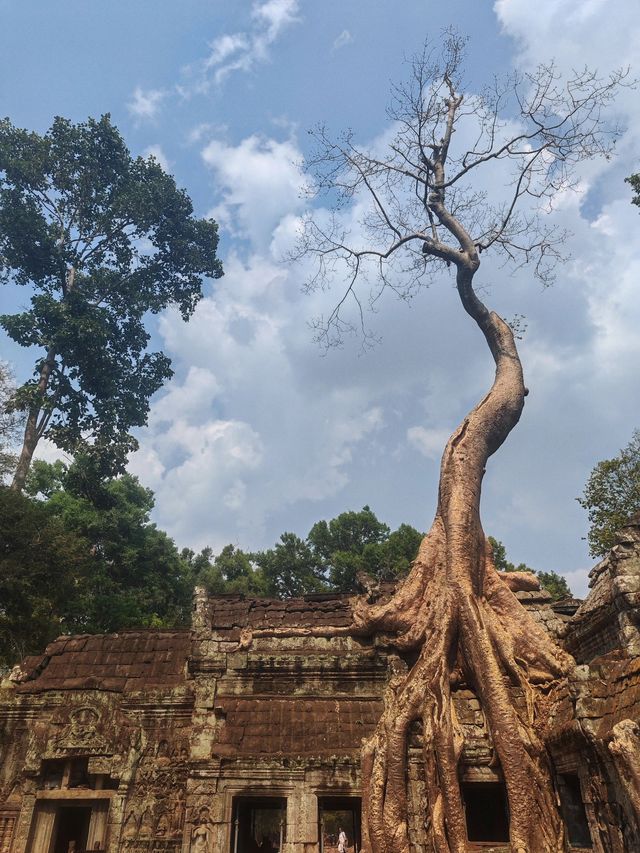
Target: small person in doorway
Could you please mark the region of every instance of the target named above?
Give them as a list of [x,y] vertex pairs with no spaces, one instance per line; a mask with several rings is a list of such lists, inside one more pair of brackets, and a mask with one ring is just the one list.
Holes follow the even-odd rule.
[[275,848],[270,838],[267,834],[263,834],[261,843],[259,847],[260,853],[275,853]]
[[338,843],[338,853],[346,853],[348,846],[347,836],[342,827],[339,828]]

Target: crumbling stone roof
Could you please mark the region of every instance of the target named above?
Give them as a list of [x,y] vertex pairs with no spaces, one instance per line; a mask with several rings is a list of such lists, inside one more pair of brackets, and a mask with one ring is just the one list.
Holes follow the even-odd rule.
[[174,687],[184,680],[191,636],[189,630],[165,630],[143,629],[103,635],[62,636],[49,644],[42,655],[27,657],[14,677],[19,683],[17,691],[21,693],[37,693],[52,690],[94,689],[129,693],[138,690]]
[[604,559],[589,572],[591,593],[576,611],[571,621],[571,630],[567,637],[567,648],[579,663],[587,662],[612,650],[624,648],[629,656],[640,655],[640,520],[636,516],[616,534],[616,543]]
[[210,629],[216,634],[226,639],[238,639],[241,628],[264,629],[296,627],[348,626],[353,618],[349,595],[312,595],[301,598],[285,599],[247,598],[242,595],[213,596],[209,600],[208,620]]

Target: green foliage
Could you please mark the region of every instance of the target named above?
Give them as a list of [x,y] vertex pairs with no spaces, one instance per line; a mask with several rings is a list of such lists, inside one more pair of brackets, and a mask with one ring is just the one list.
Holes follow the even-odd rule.
[[588,539],[591,555],[595,557],[604,556],[615,543],[616,532],[636,513],[640,512],[640,430],[635,430],[629,444],[621,450],[616,457],[599,462],[593,469],[586,484],[582,497],[577,499],[581,506],[587,510],[590,525]]
[[29,496],[4,488],[0,489],[0,540],[3,544],[0,561],[0,662],[9,663],[29,652],[41,650],[50,639],[62,633],[104,633],[131,627],[185,625],[189,623],[192,583],[188,562],[181,557],[171,539],[148,520],[154,496],[130,475],[92,485],[88,491],[99,498],[98,503],[88,498],[78,486],[87,487],[81,460],[69,468],[61,463],[35,462],[28,481]]
[[523,563],[516,565],[508,560],[505,545],[490,535],[488,539],[492,547],[494,562],[498,571],[505,572],[530,572],[536,575],[542,588],[549,592],[554,600],[560,600],[568,597],[572,597],[572,593],[565,578],[554,571],[536,571]]
[[14,446],[17,439],[18,424],[16,414],[12,409],[12,402],[15,391],[15,385],[11,371],[6,363],[0,361],[0,485],[13,470],[17,461],[14,451]]
[[493,537],[489,535],[488,539],[493,549],[493,556],[496,567],[499,571],[506,572],[516,572],[524,571],[533,572],[535,571],[523,563],[516,565],[508,560],[506,554],[506,548],[503,543],[497,540]]
[[[321,563],[324,572],[328,577],[331,588],[342,591],[350,591],[355,589],[357,572],[368,569],[372,576],[377,576],[376,568],[379,562],[371,548],[385,541],[389,537],[390,527],[379,521],[369,507],[365,506],[360,512],[349,511],[341,514],[329,522],[319,521],[313,526],[308,535],[307,540],[313,552]],[[365,553],[368,549],[369,560],[365,563]]]
[[212,562],[210,549],[198,557],[191,552],[182,552],[193,566],[194,581],[215,593],[238,591],[253,595],[286,598],[331,591],[352,592],[359,587],[358,577],[361,572],[376,580],[393,580],[406,575],[417,552],[423,535],[409,525],[402,525],[394,532],[377,518],[369,507],[365,506],[360,512],[348,511],[329,521],[320,521],[314,524],[305,541],[292,532],[284,532],[273,548],[250,554],[228,544]]
[[4,487],[0,487],[0,539],[2,546],[0,553],[0,666],[15,663],[27,654],[41,651],[50,640],[72,627],[77,580],[87,575],[90,562],[89,542],[66,530],[61,520],[50,515],[45,505],[29,499]]
[[37,416],[36,438],[46,435],[60,448],[70,453],[89,450],[104,460],[109,473],[121,470],[127,454],[136,444],[129,431],[146,423],[150,397],[171,374],[170,361],[163,353],[146,351],[149,336],[143,324],[144,316],[175,305],[186,321],[201,297],[203,276],[219,277],[223,272],[216,256],[217,227],[213,221],[195,219],[190,199],[154,159],[133,158],[108,116],[75,125],[59,116],[44,136],[14,127],[8,119],[0,120],[0,276],[31,289],[31,306],[18,314],[0,316],[0,324],[18,345],[40,349],[32,379],[19,388],[15,406]]
[[634,197],[632,199],[632,203],[636,205],[640,206],[640,173],[632,175],[625,179],[626,182],[630,184],[635,193]]
[[546,572],[542,571],[537,571],[537,576],[540,581],[542,588],[548,591],[552,596],[554,600],[560,600],[572,597],[572,593],[568,585],[566,578],[553,571]]
[[267,594],[278,597],[293,597],[315,592],[326,591],[327,587],[324,577],[323,566],[316,553],[309,544],[293,533],[286,532],[281,535],[280,540],[272,549],[255,554],[254,559],[263,576]]
[[189,562],[192,586],[203,586],[212,594],[240,593],[251,596],[264,596],[268,594],[267,587],[263,574],[254,564],[252,555],[245,552],[230,543],[212,560],[212,548],[205,548],[197,555],[185,548],[181,555]]

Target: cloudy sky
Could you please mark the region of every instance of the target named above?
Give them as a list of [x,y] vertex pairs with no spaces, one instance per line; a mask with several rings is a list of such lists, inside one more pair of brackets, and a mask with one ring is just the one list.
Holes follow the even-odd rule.
[[[448,435],[491,382],[492,364],[478,333],[462,313],[446,274],[406,304],[386,295],[366,322],[381,343],[364,354],[358,338],[324,355],[313,342],[309,321],[332,306],[337,291],[303,294],[305,267],[289,267],[281,258],[308,203],[300,164],[309,150],[308,129],[321,122],[336,132],[349,127],[361,143],[377,145],[391,132],[385,111],[391,82],[403,79],[406,58],[452,23],[470,37],[466,76],[472,92],[495,74],[553,59],[566,71],[589,64],[605,72],[625,63],[640,68],[640,18],[632,0],[500,0],[496,2],[409,0],[323,0],[179,0],[0,0],[0,112],[18,125],[44,132],[56,114],[80,121],[109,111],[134,153],[154,154],[189,192],[200,215],[213,215],[220,224],[225,278],[206,285],[206,295],[188,326],[171,312],[153,321],[153,340],[172,357],[176,377],[157,397],[130,469],[156,493],[155,520],[182,545],[221,547],[229,541],[249,549],[270,546],[285,529],[305,536],[314,521],[369,504],[392,528],[405,521],[426,530],[434,512],[439,458]],[[616,454],[639,425],[640,375],[640,215],[622,178],[640,168],[640,115],[637,91],[622,91],[617,114],[627,128],[613,160],[584,166],[580,194],[568,197],[554,214],[559,227],[569,227],[571,260],[561,267],[554,287],[542,290],[526,269],[513,276],[489,261],[478,274],[488,303],[506,317],[525,314],[527,327],[521,349],[530,394],[520,425],[489,465],[483,499],[484,528],[505,543],[511,560],[564,573],[576,593],[584,594],[590,561],[585,544],[586,517],[576,500],[595,461]],[[1,338],[1,356],[13,363],[19,379],[27,376],[33,359]]]

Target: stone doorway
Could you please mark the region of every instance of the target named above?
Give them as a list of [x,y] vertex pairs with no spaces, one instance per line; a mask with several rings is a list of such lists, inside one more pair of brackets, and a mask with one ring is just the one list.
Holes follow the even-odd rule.
[[319,828],[318,833],[320,853],[337,853],[338,849],[340,829],[342,829],[347,837],[348,853],[359,853],[361,842],[361,799],[354,797],[318,797],[318,810]]
[[593,844],[581,790],[580,780],[577,774],[565,773],[558,777],[558,788],[560,797],[561,811],[567,831],[568,838],[571,846],[583,849],[591,849]]
[[231,844],[231,853],[281,853],[286,839],[286,821],[287,799],[280,797],[243,797],[233,797],[233,822]]
[[51,853],[83,853],[87,848],[88,834],[92,808],[85,806],[66,806],[58,809],[54,833],[53,845]]
[[467,837],[470,842],[491,843],[509,843],[509,821],[506,791],[504,783],[497,782],[463,782],[462,789],[467,829]]
[[108,800],[89,801],[67,800],[58,800],[40,801],[36,806],[27,849],[28,853],[92,853],[106,850],[107,819],[109,804]]

